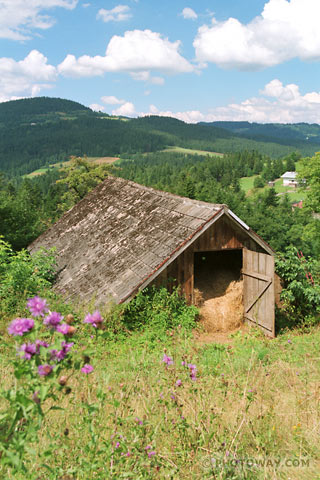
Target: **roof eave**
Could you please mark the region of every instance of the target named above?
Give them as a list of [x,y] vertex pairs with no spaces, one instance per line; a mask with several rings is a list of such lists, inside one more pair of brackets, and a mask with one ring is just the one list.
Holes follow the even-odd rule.
[[122,299],[119,303],[124,303],[128,302],[141,290],[145,288],[164,270],[184,251],[200,236],[214,223],[223,215],[224,215],[226,206],[224,206],[219,210],[209,219],[205,222],[187,239],[178,246],[155,270],[138,285],[135,288],[132,292]]

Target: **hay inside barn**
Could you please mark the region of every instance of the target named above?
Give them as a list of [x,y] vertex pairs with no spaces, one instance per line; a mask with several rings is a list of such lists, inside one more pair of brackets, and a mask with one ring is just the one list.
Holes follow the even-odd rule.
[[243,282],[241,278],[242,260],[242,250],[227,250],[220,252],[199,252],[195,254],[195,286],[196,298],[195,303],[200,307],[200,321],[203,326],[206,333],[221,332],[225,332],[232,331],[242,325],[244,319],[243,296]]

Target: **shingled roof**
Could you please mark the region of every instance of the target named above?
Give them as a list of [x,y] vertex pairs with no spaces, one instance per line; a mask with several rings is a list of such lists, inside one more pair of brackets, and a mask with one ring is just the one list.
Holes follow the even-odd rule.
[[97,304],[111,300],[120,303],[132,297],[137,290],[149,283],[159,268],[168,263],[193,241],[194,237],[218,214],[223,212],[224,206],[192,200],[143,186],[117,177],[110,176],[100,184],[50,228],[30,245],[29,249],[32,253],[42,247],[49,248],[55,246],[58,254],[58,276],[55,287],[57,291],[73,298],[78,297],[87,301],[94,297]]

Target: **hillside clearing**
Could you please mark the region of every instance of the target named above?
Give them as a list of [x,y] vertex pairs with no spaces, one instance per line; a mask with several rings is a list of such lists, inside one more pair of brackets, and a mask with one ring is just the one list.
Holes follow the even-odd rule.
[[[47,167],[42,167],[30,173],[31,174],[23,175],[26,177],[33,177],[38,176],[44,174],[54,168],[58,168],[59,169],[69,165],[72,163],[72,159],[67,161],[54,163]],[[100,164],[112,164],[119,160],[119,157],[86,157],[86,160],[91,163],[99,165]]]
[[222,153],[200,150],[187,148],[175,146],[170,146],[163,150],[165,152],[172,152],[189,154],[216,157],[222,157],[225,155]]

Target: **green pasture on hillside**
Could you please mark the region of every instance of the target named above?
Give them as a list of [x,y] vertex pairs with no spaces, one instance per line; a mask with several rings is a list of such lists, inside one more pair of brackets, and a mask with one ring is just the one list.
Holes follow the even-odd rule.
[[[305,200],[306,196],[306,193],[304,189],[296,189],[289,187],[283,186],[283,180],[280,178],[275,181],[275,189],[276,193],[281,195],[287,193],[289,196],[291,202],[297,202],[301,200]],[[270,187],[266,185],[262,188],[254,189],[254,181],[257,175],[249,177],[244,177],[240,179],[240,184],[241,188],[245,191],[248,197],[254,193],[261,193]]]
[[186,148],[175,146],[169,146],[164,150],[162,151],[169,152],[182,153],[194,155],[199,155],[215,157],[218,156],[222,157],[225,155],[224,154],[216,152],[200,150]]
[[[67,160],[69,161],[55,163],[50,165],[46,167],[42,167],[30,173],[31,174],[23,175],[26,177],[32,177],[44,174],[45,173],[51,169],[56,168],[62,168],[69,165],[73,161],[71,160]],[[119,161],[119,157],[86,157],[86,161],[96,164],[110,164],[115,163],[118,159]]]

